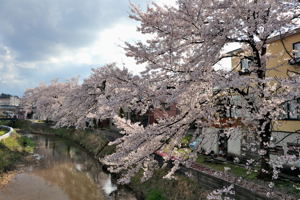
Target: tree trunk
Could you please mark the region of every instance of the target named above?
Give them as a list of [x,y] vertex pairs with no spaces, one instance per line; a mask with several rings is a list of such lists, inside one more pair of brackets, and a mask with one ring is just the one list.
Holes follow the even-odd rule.
[[[269,164],[270,156],[269,145],[272,131],[271,130],[271,120],[269,115],[271,114],[267,113],[263,118],[259,120],[259,125],[258,130],[260,133],[258,136],[260,140],[260,147],[259,151],[263,152],[260,155],[261,161],[260,165],[261,164],[259,173],[258,178],[266,180],[270,180],[272,176],[272,170]],[[257,77],[262,80],[266,78],[266,57],[267,47],[265,43],[260,51],[259,51],[254,44],[254,40],[252,45],[253,51],[256,55],[254,58],[254,62],[255,62],[258,68],[257,69]],[[264,83],[258,84],[258,86],[261,90],[261,97],[259,98],[264,98],[264,93],[263,91],[265,87]]]
[[271,120],[266,117],[268,119],[263,119],[259,121],[260,126],[260,130],[258,131],[261,131],[260,136],[260,151],[263,153],[260,155],[261,159],[261,164],[259,173],[258,178],[261,179],[266,180],[270,180],[272,176],[272,171],[271,167],[269,163],[270,158],[270,154],[269,147],[271,135]]

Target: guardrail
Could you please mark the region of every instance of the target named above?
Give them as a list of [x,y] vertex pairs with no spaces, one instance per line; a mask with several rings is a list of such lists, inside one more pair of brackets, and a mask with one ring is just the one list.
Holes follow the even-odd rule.
[[9,130],[7,133],[1,136],[0,137],[0,141],[6,138],[10,137],[13,132],[13,128],[8,126],[2,126],[4,125],[0,126],[0,128],[5,128]]

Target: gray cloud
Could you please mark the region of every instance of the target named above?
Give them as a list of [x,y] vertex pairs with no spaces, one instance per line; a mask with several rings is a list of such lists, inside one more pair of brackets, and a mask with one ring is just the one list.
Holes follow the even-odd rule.
[[87,45],[93,42],[99,30],[105,28],[119,18],[127,15],[128,7],[128,2],[125,0],[118,1],[106,0],[51,0],[0,0],[0,36],[2,43],[15,51],[18,60],[25,61],[41,60],[50,55],[55,55],[59,53],[59,49],[64,48],[76,48]]
[[[131,21],[128,17],[129,9],[129,0],[0,0],[0,92],[22,95],[24,89],[37,86],[41,82],[48,82],[53,79],[57,78],[64,80],[79,75],[83,78],[87,77],[90,72],[90,68],[104,63],[95,63],[93,66],[84,64],[77,64],[71,61],[66,61],[50,65],[49,58],[58,58],[68,51],[70,55],[78,49],[86,47],[93,44],[98,38],[101,31],[112,26],[120,20],[126,18]],[[144,7],[151,0],[132,0]]]

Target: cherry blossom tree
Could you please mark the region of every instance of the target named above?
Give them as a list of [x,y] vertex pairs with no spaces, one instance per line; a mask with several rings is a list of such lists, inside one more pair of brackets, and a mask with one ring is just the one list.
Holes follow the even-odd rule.
[[[57,119],[57,126],[71,126],[79,128],[83,128],[87,126],[93,127],[97,124],[93,122],[110,118],[117,114],[122,107],[130,108],[131,102],[138,98],[139,94],[138,87],[135,86],[140,82],[140,77],[132,75],[126,68],[120,69],[115,66],[115,64],[109,64],[92,70],[92,74],[88,78],[84,80],[83,84],[73,89],[67,97],[59,112]],[[119,95],[123,93],[127,95]]]
[[58,82],[57,80],[53,80],[49,85],[44,84],[40,84],[38,87],[31,89],[26,90],[22,99],[21,103],[25,111],[26,117],[28,113],[33,113],[33,117],[39,119],[45,120],[56,121],[56,117],[57,113],[61,108],[68,92],[77,86],[78,79],[74,78],[66,82]]
[[[153,37],[145,42],[138,42],[134,44],[126,43],[127,56],[135,58],[138,64],[146,64],[147,69],[143,73],[160,85],[156,91],[157,96],[161,96],[163,101],[170,104],[175,103],[180,112],[177,116],[162,119],[155,124],[145,127],[117,117],[115,118],[117,126],[124,130],[124,136],[113,143],[117,145],[117,152],[105,158],[103,162],[111,166],[111,171],[118,172],[125,170],[127,174],[122,181],[128,182],[133,173],[143,168],[146,177],[150,174],[149,170],[154,169],[153,153],[162,149],[167,145],[170,150],[180,146],[181,140],[185,135],[191,124],[195,124],[199,128],[221,122],[221,117],[217,111],[216,104],[223,95],[239,96],[241,112],[246,114],[241,117],[243,126],[247,128],[249,133],[254,135],[259,146],[261,168],[260,173],[261,177],[268,177],[270,173],[269,152],[272,120],[278,119],[285,111],[280,107],[283,102],[299,97],[299,80],[298,76],[291,76],[285,79],[266,77],[266,70],[277,66],[267,66],[267,41],[274,36],[290,30],[296,27],[300,12],[300,4],[296,1],[281,1],[269,0],[265,1],[245,0],[230,1],[226,0],[179,0],[176,7],[160,6],[154,3],[144,12],[132,4],[132,18],[141,23],[137,30]],[[250,76],[240,76],[235,70],[228,72],[215,69],[215,65],[221,60],[229,57],[237,57],[251,59]],[[223,50],[226,45],[234,42],[241,45],[243,54],[224,54]],[[196,149],[189,158],[195,158]],[[231,103],[224,103],[224,108],[229,107]]]
[[[155,87],[155,81],[149,82],[150,79],[143,79],[136,75],[131,74],[126,68],[120,69],[114,64],[109,64],[92,70],[92,74],[79,85],[76,78],[64,83],[56,81],[52,81],[49,85],[42,84],[35,88],[26,90],[22,101],[24,109],[29,113],[34,112],[35,119],[50,120],[56,123],[56,126],[83,128],[90,127],[96,127],[99,121],[111,118],[118,114],[121,108],[125,108],[129,110],[133,110],[141,115],[148,110],[148,104],[154,95]],[[153,85],[153,89],[148,85]],[[155,105],[155,102],[150,104]]]

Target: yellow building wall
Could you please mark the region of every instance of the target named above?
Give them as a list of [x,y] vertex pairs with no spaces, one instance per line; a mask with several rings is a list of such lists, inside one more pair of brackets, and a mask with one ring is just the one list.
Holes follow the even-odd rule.
[[[271,42],[267,45],[267,69],[266,76],[268,77],[287,78],[287,71],[289,70],[293,71],[300,72],[300,66],[294,65],[289,65],[288,61],[291,59],[286,50],[292,55],[293,45],[295,43],[300,42],[300,33],[286,37],[281,40],[278,40]],[[300,129],[300,120],[282,120],[277,123],[273,123],[272,131],[276,131],[289,132],[294,132]],[[240,57],[232,57],[231,61],[232,63],[232,70],[236,71],[240,71]],[[284,47],[283,45],[284,42]]]
[[231,59],[232,65],[231,63],[232,67],[231,69],[235,71],[239,71],[240,69],[240,60],[242,60],[238,57],[232,57]]
[[267,69],[266,76],[270,77],[274,77],[283,78],[287,77],[287,70],[296,71],[296,72],[300,72],[300,66],[294,65],[289,65],[288,62],[291,58],[285,50],[283,44],[282,45],[283,42],[288,52],[292,55],[293,45],[293,43],[300,42],[300,33],[294,35],[286,37],[281,40],[277,40],[268,44],[267,49],[267,53],[268,57],[267,62]]
[[279,131],[286,132],[295,132],[300,130],[300,121],[298,120],[281,120],[276,123],[273,123],[272,128],[273,131],[277,131],[281,132]]
[[[280,77],[284,78],[287,77],[287,71],[288,69],[293,71],[300,72],[300,66],[294,65],[289,65],[288,62],[291,58],[290,57],[286,52],[284,47],[282,43],[283,42],[288,52],[292,55],[293,45],[295,43],[300,42],[300,33],[286,37],[281,40],[277,40],[272,42],[267,45],[267,69],[266,76],[271,77]],[[232,57],[231,61],[232,65],[231,69],[235,71],[239,71],[240,69],[240,58],[238,57]]]
[[[287,71],[289,70],[293,71],[300,72],[300,66],[294,65],[289,65],[288,61],[291,59],[291,58],[286,51],[287,50],[292,56],[293,44],[299,42],[300,42],[300,33],[294,35],[286,37],[281,40],[277,40],[269,44],[267,48],[268,59],[267,62],[267,69],[266,76],[271,77],[286,78],[287,76]],[[298,120],[280,120],[279,123],[273,123],[273,127],[272,130],[275,131],[290,132],[294,132],[300,130],[300,121]],[[284,47],[283,45],[284,42]]]

